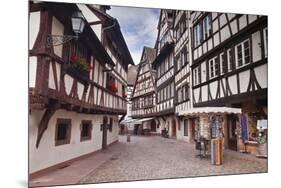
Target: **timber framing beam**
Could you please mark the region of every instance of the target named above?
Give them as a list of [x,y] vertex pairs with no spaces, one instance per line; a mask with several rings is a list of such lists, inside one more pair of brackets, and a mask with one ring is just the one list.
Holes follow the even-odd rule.
[[60,107],[60,103],[58,101],[54,100],[52,100],[48,105],[46,110],[43,116],[40,121],[39,125],[38,126],[38,131],[36,143],[36,148],[38,148],[42,137],[45,131],[47,130],[49,121],[53,115]]

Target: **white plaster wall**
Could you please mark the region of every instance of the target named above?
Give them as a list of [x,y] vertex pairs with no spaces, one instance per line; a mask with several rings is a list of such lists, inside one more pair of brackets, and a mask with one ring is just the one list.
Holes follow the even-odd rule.
[[67,74],[65,74],[64,78],[65,86],[66,94],[69,95],[72,87],[73,82],[73,78]]
[[255,15],[248,15],[248,18],[249,24],[253,22],[257,19],[257,16]]
[[36,81],[37,64],[37,57],[35,56],[30,56],[29,59],[29,87],[35,87]]
[[[224,93],[223,90],[222,85],[221,85],[220,90],[220,96],[223,97],[224,97]],[[226,90],[225,78],[220,79],[222,80],[222,83],[220,83],[223,84],[224,89]]]
[[267,76],[268,69],[267,64],[263,64],[265,65],[262,65],[258,67],[257,67],[254,69],[256,77],[258,82],[262,89],[263,88],[267,88],[268,86],[267,82],[269,81],[267,80],[268,74]]
[[248,70],[246,71],[244,71],[239,74],[240,88],[240,92],[242,93],[246,92],[249,84],[250,75],[250,71]]
[[234,76],[230,76],[228,80],[229,86],[231,91],[233,95],[237,94],[237,80],[236,75],[232,75]]
[[[62,23],[54,17],[52,17],[52,35],[63,35],[64,33],[64,27]],[[62,57],[62,51],[63,45],[57,45],[59,46],[55,46],[53,47],[54,51],[54,52],[57,56]]]
[[207,86],[205,85],[203,86],[202,87],[202,102],[205,101],[207,101],[208,97],[208,95]]
[[209,39],[208,42],[208,51],[212,49],[213,47],[212,39]]
[[247,22],[247,15],[242,15],[239,19],[239,28],[240,30],[244,28],[245,26],[246,28]]
[[260,31],[258,31],[252,34],[252,50],[253,58],[253,62],[255,62],[259,60],[261,60],[261,46],[260,48],[261,40]]
[[[180,140],[187,142],[191,142],[191,122],[192,121],[188,120],[188,136],[184,136],[184,120],[179,120],[181,121],[177,121],[177,131],[176,136],[177,134],[177,139]],[[179,128],[179,122],[180,124],[180,131]],[[188,118],[183,118],[186,119]]]
[[214,37],[214,47],[218,45],[219,43],[219,32],[215,34]]
[[235,19],[230,23],[232,34],[236,34],[238,30],[237,25],[237,20]]
[[219,17],[220,23],[220,28],[227,23],[227,22],[225,14],[223,14]]
[[195,101],[193,102],[197,103],[199,99],[199,88],[197,88],[193,90],[194,96]]
[[57,63],[55,63],[57,75],[58,84],[58,88],[60,88],[60,82],[61,68],[61,64]]
[[221,42],[222,42],[228,38],[230,37],[230,33],[229,28],[230,27],[226,26],[220,31],[221,33]]
[[56,89],[55,86],[55,82],[53,69],[51,64],[50,62],[49,71],[49,76],[48,87],[52,89]]
[[[30,159],[29,166],[30,172],[32,173],[37,171],[51,166],[92,152],[101,149],[102,143],[102,131],[100,131],[100,124],[102,123],[103,115],[96,115],[80,114],[63,110],[58,110],[49,121],[48,129],[44,132],[38,149],[35,147],[37,135],[37,126],[42,116],[43,112],[41,111],[32,111],[29,117],[30,121],[29,128],[29,161]],[[71,136],[70,144],[55,146],[55,130],[56,126],[57,118],[67,118],[72,119]],[[81,120],[91,120],[93,125],[92,134],[92,139],[86,141],[80,142],[80,126]],[[109,144],[117,140],[118,140],[118,125],[117,116],[109,116],[114,118],[112,132],[108,131],[107,138],[107,144]]]
[[77,86],[79,87],[77,87],[78,95],[78,96],[81,101],[83,93],[84,89],[84,85],[82,83],[78,82]]
[[40,23],[40,11],[35,11],[37,12],[31,12],[29,15],[29,50],[33,48],[35,42],[38,34],[39,33]]
[[210,84],[210,90],[212,98],[215,99],[216,97],[218,85],[218,83],[219,82],[215,81],[211,83]]
[[213,33],[214,33],[218,30],[219,26],[218,23],[218,19],[216,19],[213,23]]

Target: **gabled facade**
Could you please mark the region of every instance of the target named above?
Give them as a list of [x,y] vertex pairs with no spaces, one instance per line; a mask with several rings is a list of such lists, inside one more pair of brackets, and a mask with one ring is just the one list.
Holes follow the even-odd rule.
[[157,56],[153,63],[153,67],[156,71],[156,84],[157,98],[156,102],[157,106],[157,112],[156,116],[157,116],[160,123],[162,129],[166,128],[169,132],[170,136],[175,137],[176,135],[176,119],[174,114],[175,112],[175,82],[174,78],[175,74],[174,51],[175,44],[173,34],[173,26],[174,12],[171,10],[165,10],[161,9],[158,26],[158,34],[156,43],[155,48],[156,48]]
[[[242,108],[242,115],[246,118],[249,125],[249,130],[250,140],[254,141],[257,137],[257,120],[267,118],[267,23],[267,16],[247,15],[225,13],[190,12],[191,30],[193,34],[191,38],[192,41],[191,45],[192,49],[191,53],[192,61],[192,95],[194,107],[221,106]],[[238,123],[239,117],[231,115],[224,115],[224,124],[225,146],[235,150],[241,150],[245,147],[237,136],[237,131],[241,130],[241,125]],[[254,152],[255,145],[248,145],[250,152]]]
[[133,91],[131,101],[132,99],[132,117],[135,118],[143,118],[152,117],[155,112],[155,88],[156,90],[155,83],[155,72],[152,68],[151,64],[154,59],[155,59],[155,50],[152,48],[144,47],[143,51],[139,65],[136,80]]
[[[59,167],[62,163],[107,147],[118,140],[118,115],[125,115],[127,104],[124,95],[127,81],[127,66],[133,62],[122,35],[117,20],[109,18],[101,20],[88,5],[44,2],[30,2],[29,25],[30,30],[29,37],[29,158],[30,162],[29,171],[32,177],[42,173],[47,169]],[[47,46],[46,42],[50,35],[74,35],[71,26],[71,15],[80,9],[86,20],[85,29],[77,40],[72,40],[62,45]],[[105,14],[106,8],[102,6],[94,10]],[[116,24],[110,29],[105,30],[111,22]],[[113,48],[114,45],[115,53],[110,53],[109,48]],[[115,34],[114,41],[110,36]]]

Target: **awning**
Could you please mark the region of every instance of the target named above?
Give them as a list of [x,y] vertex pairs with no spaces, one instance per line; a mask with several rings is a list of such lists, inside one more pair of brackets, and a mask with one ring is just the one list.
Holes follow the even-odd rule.
[[119,123],[122,124],[132,124],[130,123],[138,124],[142,122],[137,119],[126,119],[124,120],[123,120]]
[[139,121],[144,122],[144,121],[148,121],[153,119],[155,118],[146,118],[142,119],[139,119]]
[[189,116],[196,115],[202,115],[207,114],[205,115],[212,114],[241,114],[241,108],[223,107],[196,107],[183,111],[179,112],[178,116],[186,116],[191,115]]

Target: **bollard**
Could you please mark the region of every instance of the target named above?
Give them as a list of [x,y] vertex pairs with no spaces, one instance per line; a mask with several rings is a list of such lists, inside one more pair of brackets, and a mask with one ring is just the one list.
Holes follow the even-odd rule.
[[127,142],[130,142],[130,134],[128,134],[127,137]]

